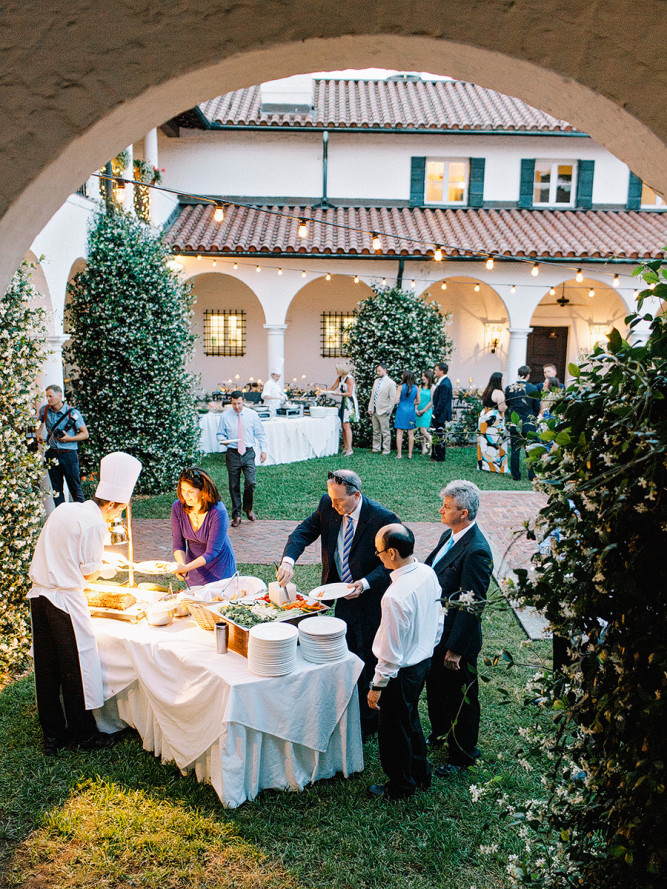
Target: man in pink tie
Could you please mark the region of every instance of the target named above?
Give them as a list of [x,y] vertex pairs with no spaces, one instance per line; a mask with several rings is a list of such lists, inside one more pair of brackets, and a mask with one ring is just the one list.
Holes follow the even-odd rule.
[[[256,448],[260,449],[260,462],[264,463],[267,458],[267,436],[259,417],[255,411],[245,407],[244,396],[242,390],[234,390],[231,397],[232,410],[225,411],[220,420],[217,436],[219,443],[226,447],[226,463],[229,479],[229,488],[232,505],[232,527],[238,527],[241,523],[241,509],[247,514],[249,520],[253,522],[257,519],[253,509],[254,490],[256,485],[255,470],[255,460]],[[242,471],[244,476],[244,484],[243,499],[241,499],[240,480]]]

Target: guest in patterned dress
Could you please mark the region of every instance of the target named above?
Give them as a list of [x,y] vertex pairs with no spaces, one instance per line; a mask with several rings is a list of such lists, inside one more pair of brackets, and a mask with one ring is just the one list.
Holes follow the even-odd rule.
[[502,383],[502,375],[499,371],[491,375],[489,382],[482,396],[483,409],[480,414],[478,423],[477,454],[477,466],[478,470],[508,474],[509,470],[508,460],[509,442],[505,424],[506,403]]

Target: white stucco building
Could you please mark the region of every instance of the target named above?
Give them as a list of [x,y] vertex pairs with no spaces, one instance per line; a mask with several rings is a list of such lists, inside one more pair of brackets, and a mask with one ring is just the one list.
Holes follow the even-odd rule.
[[[630,273],[639,259],[660,257],[667,240],[667,220],[661,202],[625,165],[587,135],[513,98],[462,81],[427,81],[410,75],[375,81],[296,77],[237,91],[206,101],[150,132],[130,152],[165,170],[163,185],[175,192],[151,192],[151,221],[164,229],[184,275],[192,280],[196,298],[194,325],[198,337],[193,369],[208,393],[229,382],[265,379],[269,367],[284,358],[284,382],[331,384],[341,345],[338,334],[374,281],[411,288],[451,314],[450,334],[455,346],[449,376],[463,385],[483,386],[494,370],[514,379],[518,365],[530,363],[539,379],[542,363],[555,362],[560,376],[613,325],[624,329],[623,319],[633,307],[635,282]],[[72,196],[32,244],[31,257],[45,256],[36,279],[50,312],[51,355],[43,379],[58,380],[67,281],[84,263],[86,224],[97,200],[76,194]],[[204,195],[224,208],[224,220],[214,220],[214,204],[200,200]],[[90,179],[87,193],[98,195],[97,181]]]

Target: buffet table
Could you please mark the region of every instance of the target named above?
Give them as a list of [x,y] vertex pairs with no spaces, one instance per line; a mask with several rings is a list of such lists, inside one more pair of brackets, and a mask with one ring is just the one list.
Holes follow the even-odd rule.
[[[268,456],[265,465],[271,465],[295,462],[312,458],[332,455],[338,453],[340,432],[340,421],[337,414],[319,418],[303,417],[270,419],[262,421],[268,440]],[[209,412],[200,416],[201,435],[200,446],[205,453],[217,453],[225,449],[219,447],[216,436],[221,414],[217,412]],[[261,455],[257,454],[255,462],[259,465]]]
[[216,653],[214,634],[199,628],[191,617],[164,627],[152,627],[142,620],[138,624],[95,618],[93,622],[103,669],[105,706],[94,712],[100,729],[109,733],[129,725],[139,731],[145,749],[161,757],[163,762],[175,762],[183,773],[194,771],[199,781],[210,783],[225,807],[237,807],[266,788],[300,790],[313,781],[341,773],[346,776],[364,769],[356,682],[363,663],[352,653],[338,661],[322,665],[308,663],[298,652],[297,670],[281,678],[262,678],[249,673],[246,658],[230,651],[222,656]]

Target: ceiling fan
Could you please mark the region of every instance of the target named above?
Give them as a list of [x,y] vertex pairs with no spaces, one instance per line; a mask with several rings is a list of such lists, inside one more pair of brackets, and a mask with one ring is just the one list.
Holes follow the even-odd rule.
[[572,303],[569,298],[566,297],[564,293],[564,286],[563,284],[561,295],[554,303],[542,303],[543,306],[555,306],[557,305],[564,309],[566,306],[575,307],[585,307],[585,304],[580,304]]

